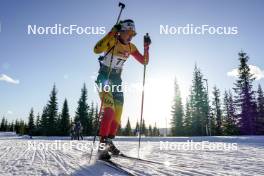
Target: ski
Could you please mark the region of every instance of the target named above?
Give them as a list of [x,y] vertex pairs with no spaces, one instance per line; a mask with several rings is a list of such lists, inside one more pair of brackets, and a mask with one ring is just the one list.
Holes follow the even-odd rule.
[[122,154],[120,154],[116,156],[112,155],[115,157],[120,157],[128,159],[140,161],[150,163],[162,165],[164,165],[164,163],[153,161],[148,160],[134,157],[126,155],[121,153]]
[[[114,157],[120,157],[125,159],[129,159],[137,161],[141,161],[142,162],[155,164],[162,165],[166,165],[166,163],[159,162],[143,159],[134,157],[126,155],[121,153],[122,154],[120,154],[116,156],[112,155]],[[181,165],[169,164],[171,166],[185,167],[185,165]]]
[[131,176],[137,176],[132,173],[124,169],[123,169],[121,165],[114,162],[110,160],[97,160],[97,162],[100,162],[107,166],[113,168],[111,169],[115,169],[115,170],[120,172],[126,175]]

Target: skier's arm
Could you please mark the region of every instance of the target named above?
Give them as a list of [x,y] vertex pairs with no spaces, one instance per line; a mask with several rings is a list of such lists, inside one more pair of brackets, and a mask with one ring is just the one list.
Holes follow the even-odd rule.
[[144,45],[144,55],[141,54],[138,50],[135,45],[131,44],[132,49],[131,54],[134,58],[142,64],[146,64],[144,65],[148,64],[149,58],[149,45]]
[[106,36],[99,41],[97,43],[94,48],[94,52],[97,54],[99,54],[103,52],[108,50],[109,44],[110,41],[114,41],[112,40],[116,37],[115,36],[120,29],[121,29],[121,25],[120,24],[116,24]]

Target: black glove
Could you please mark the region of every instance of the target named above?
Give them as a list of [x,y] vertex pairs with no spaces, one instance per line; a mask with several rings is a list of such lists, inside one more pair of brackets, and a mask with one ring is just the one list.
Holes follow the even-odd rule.
[[151,40],[149,34],[148,36],[148,32],[144,37],[144,45],[148,45],[147,46],[151,44]]
[[119,32],[120,31],[122,27],[120,23],[119,23],[115,25],[114,26],[112,29],[112,31],[117,32]]

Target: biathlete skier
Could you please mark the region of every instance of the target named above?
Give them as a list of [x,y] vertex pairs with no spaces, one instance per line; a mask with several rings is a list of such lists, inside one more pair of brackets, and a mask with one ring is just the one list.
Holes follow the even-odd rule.
[[[100,125],[99,133],[100,139],[100,144],[105,144],[104,150],[99,147],[98,154],[99,159],[107,160],[111,158],[110,152],[113,155],[118,155],[120,152],[113,143],[112,139],[114,139],[121,122],[121,118],[124,100],[123,96],[123,92],[114,88],[120,87],[122,83],[121,75],[123,66],[125,62],[129,57],[131,55],[139,62],[144,65],[148,64],[149,60],[149,46],[151,42],[150,39],[144,42],[144,54],[142,55],[131,41],[136,35],[135,25],[133,20],[127,19],[120,22],[112,28],[110,32],[99,41],[97,43],[94,48],[94,52],[97,54],[104,53],[104,56],[100,56],[99,59],[100,67],[98,76],[96,81],[97,87],[104,88],[101,90],[99,90],[99,95],[101,100],[103,113]],[[109,91],[104,91],[106,86],[112,89]]]

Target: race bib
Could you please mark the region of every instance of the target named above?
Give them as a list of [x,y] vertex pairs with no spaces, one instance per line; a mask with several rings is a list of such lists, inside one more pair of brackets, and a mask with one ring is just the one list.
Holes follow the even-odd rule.
[[122,69],[123,66],[125,61],[126,61],[126,58],[122,58],[118,56],[113,56],[112,62],[111,64],[111,59],[112,55],[110,55],[112,54],[108,55],[103,59],[102,64],[105,64],[103,65],[110,67],[111,65],[111,68],[116,69]]

